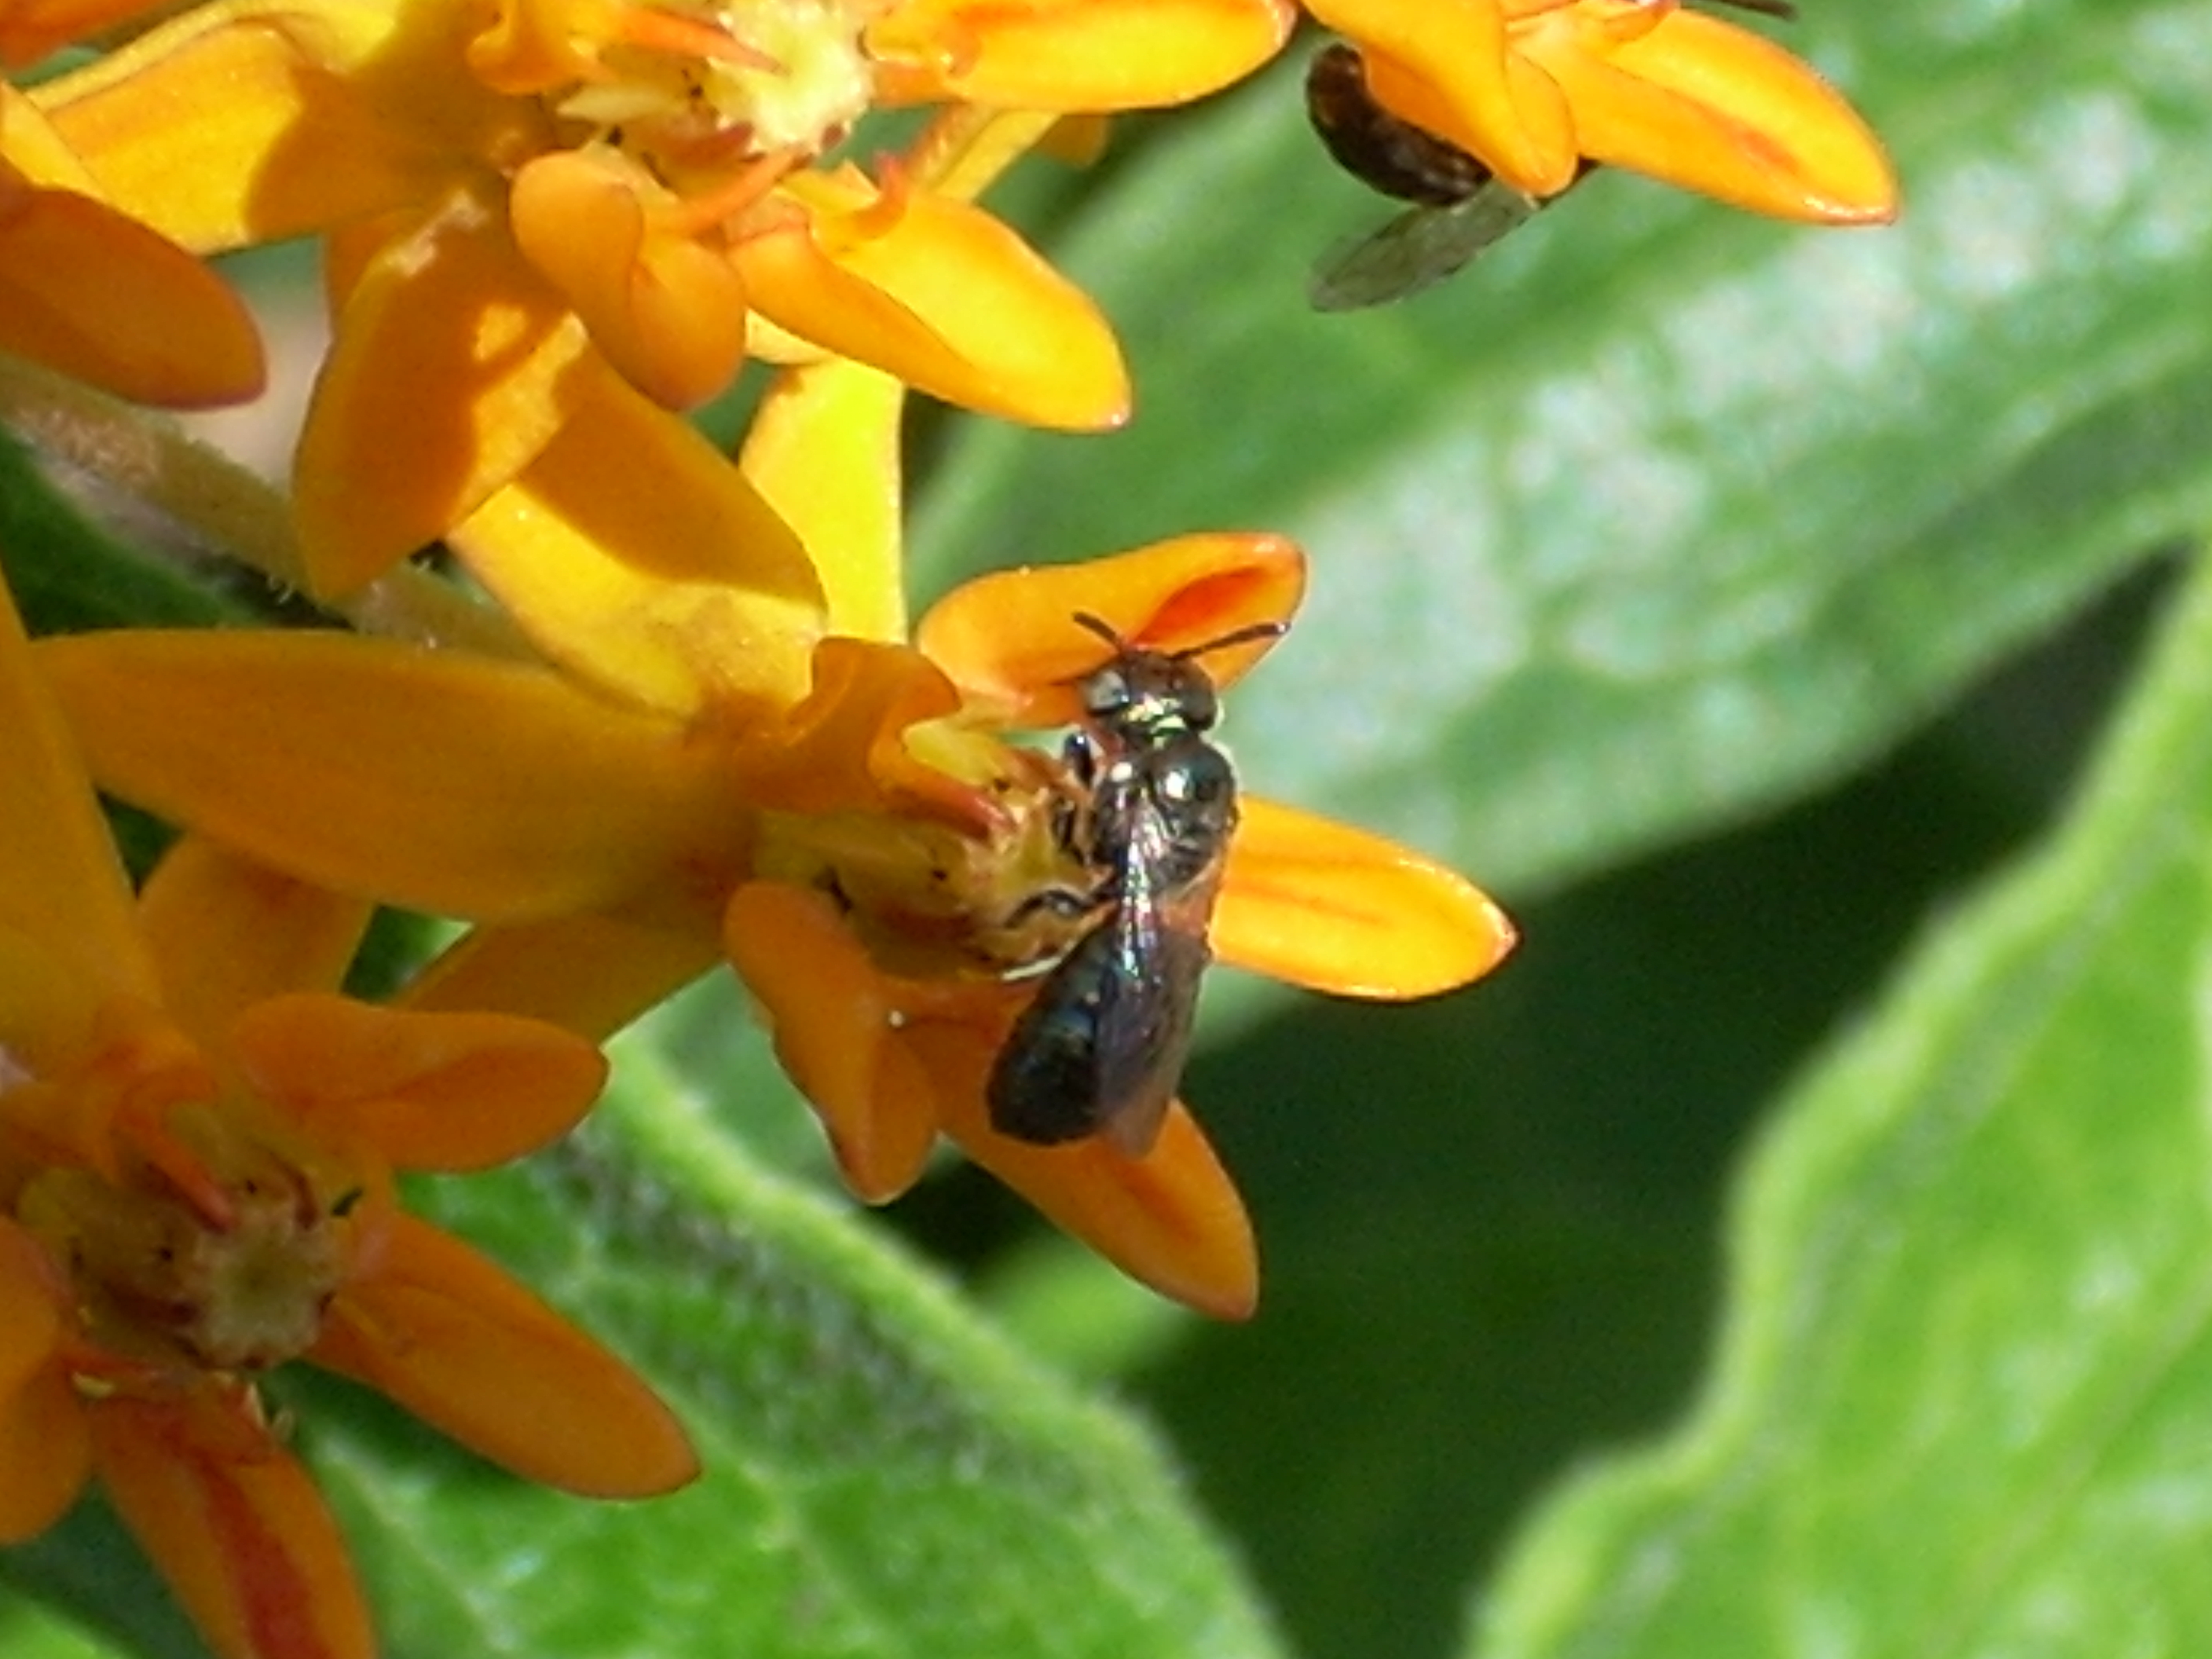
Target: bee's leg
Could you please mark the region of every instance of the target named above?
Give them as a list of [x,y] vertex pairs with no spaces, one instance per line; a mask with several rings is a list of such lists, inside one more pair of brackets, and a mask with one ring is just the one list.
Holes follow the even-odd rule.
[[1065,921],[1080,921],[1096,913],[1110,897],[1110,881],[1102,881],[1088,891],[1058,884],[1046,887],[1027,896],[1009,912],[1001,925],[1010,927],[1035,915],[1048,912]]

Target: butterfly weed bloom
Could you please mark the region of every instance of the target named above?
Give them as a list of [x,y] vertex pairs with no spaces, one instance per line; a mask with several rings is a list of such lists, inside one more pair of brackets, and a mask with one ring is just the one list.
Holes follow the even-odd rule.
[[1758,213],[1831,225],[1888,222],[1897,212],[1897,181],[1881,143],[1847,102],[1810,67],[1758,33],[1668,0],[1305,0],[1309,12],[1359,50],[1370,93],[1390,112],[1468,151],[1507,183],[1540,199],[1566,189],[1586,161],[1621,167]]
[[596,1096],[605,1068],[594,1048],[571,1035],[511,1015],[411,1012],[368,1006],[334,994],[367,910],[274,875],[202,842],[180,842],[134,901],[71,746],[38,680],[5,590],[0,587],[0,1543],[36,1536],[95,1478],[216,1652],[228,1659],[353,1659],[374,1650],[365,1606],[332,1516],[262,1406],[257,1379],[297,1358],[369,1383],[484,1455],[531,1478],[595,1496],[644,1496],[683,1484],[696,1470],[683,1431],[639,1379],[486,1259],[398,1207],[394,1172],[483,1170],[542,1145],[570,1127]]
[[324,234],[337,327],[301,437],[294,477],[301,533],[318,586],[343,593],[453,526],[549,444],[613,374],[668,407],[689,406],[725,386],[747,349],[828,351],[871,362],[935,396],[1014,418],[1072,428],[1113,425],[1127,412],[1127,380],[1109,331],[1088,301],[997,219],[886,167],[872,179],[831,152],[869,110],[933,101],[1094,112],[1182,101],[1232,81],[1273,55],[1292,17],[1281,0],[736,0],[721,7],[599,0],[513,0],[481,9],[446,0],[213,0],[34,92],[38,103],[118,205],[197,252]]
[[0,83],[0,354],[13,354],[132,401],[177,408],[204,407],[250,399],[261,390],[265,374],[262,348],[250,315],[228,287],[192,255],[107,202],[90,173],[21,89]]

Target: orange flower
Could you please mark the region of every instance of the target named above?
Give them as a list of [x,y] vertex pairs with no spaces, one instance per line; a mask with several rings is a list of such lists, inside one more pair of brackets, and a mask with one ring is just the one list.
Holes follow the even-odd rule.
[[1127,412],[1127,380],[1109,331],[1093,307],[1006,228],[963,201],[916,188],[896,166],[872,182],[848,164],[811,169],[869,108],[920,99],[1011,103],[1066,113],[1176,101],[1224,84],[1273,54],[1292,16],[1284,0],[764,0],[726,10],[598,0],[514,0],[487,14],[436,0],[224,0],[189,11],[100,62],[41,86],[33,95],[118,204],[196,252],[327,232],[338,322],[295,464],[297,513],[311,571],[325,591],[346,592],[460,520],[599,397],[609,366],[657,402],[684,407],[726,386],[744,351],[838,353],[874,362],[934,395],[1018,418],[1075,428],[1113,425]]
[[395,1170],[478,1170],[539,1146],[569,1128],[598,1093],[605,1066],[588,1042],[514,1015],[391,1012],[334,995],[367,909],[270,874],[201,842],[180,843],[134,902],[70,744],[34,675],[12,605],[0,588],[0,728],[9,732],[0,808],[0,1542],[35,1535],[96,1475],[214,1649],[228,1659],[368,1655],[368,1619],[332,1517],[260,1407],[254,1379],[297,1357],[368,1382],[486,1455],[534,1479],[595,1495],[642,1495],[678,1486],[696,1471],[683,1431],[640,1380],[487,1260],[398,1208]]
[[1473,154],[1505,181],[1537,198],[1556,194],[1571,182],[1585,158],[1634,170],[1756,212],[1824,223],[1887,222],[1897,211],[1897,183],[1882,145],[1848,104],[1808,66],[1750,30],[1684,9],[1676,0],[1305,0],[1311,14],[1359,49],[1370,94],[1390,112]]
[[265,373],[261,345],[252,319],[237,297],[194,257],[105,201],[90,173],[21,92],[0,83],[0,352],[13,353],[135,402],[189,409],[243,401],[259,393]]

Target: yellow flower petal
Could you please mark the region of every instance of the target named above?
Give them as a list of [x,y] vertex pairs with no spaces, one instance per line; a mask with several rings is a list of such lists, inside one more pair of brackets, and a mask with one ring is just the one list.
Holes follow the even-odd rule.
[[743,284],[727,258],[692,238],[655,223],[640,198],[632,170],[619,167],[611,155],[563,150],[537,158],[522,167],[513,182],[509,206],[513,230],[521,252],[574,307],[599,350],[631,384],[667,408],[682,410],[703,402],[726,388],[744,357],[746,302]]
[[1895,217],[1898,183],[1882,144],[1846,101],[1804,63],[1755,33],[1687,10],[1677,10],[1642,36],[1611,50],[1609,58],[1568,49],[1540,55],[1573,104],[1578,142],[1590,158],[1636,170],[1753,211],[1824,223],[1883,222]]
[[1508,40],[1505,15],[1498,0],[1309,0],[1307,8],[1323,25],[1347,37],[1360,52],[1370,93],[1389,111],[1475,155],[1508,183],[1536,196],[1553,195],[1571,183],[1579,165],[1574,116],[1559,88],[1516,54]]
[[115,52],[31,92],[117,207],[199,253],[307,234],[433,197],[452,176],[464,145],[483,143],[474,124],[520,118],[488,100],[466,76],[449,34],[464,21],[463,9],[364,0],[217,0],[191,9]]
[[235,1400],[218,1397],[211,1387],[162,1402],[115,1396],[89,1412],[97,1472],[119,1516],[155,1563],[218,1659],[374,1659],[374,1644],[367,1607],[334,1519],[301,1463]]
[[1516,936],[1510,922],[1489,898],[1456,874],[1383,838],[1271,801],[1246,798],[1210,932],[1213,948],[1223,959],[1286,981],[1341,995],[1384,1000],[1413,999],[1454,988],[1489,972],[1512,947]]
[[[1042,727],[1071,723],[1079,713],[1073,684],[1100,665],[1107,650],[1099,638],[1072,620],[1078,611],[1097,616],[1132,642],[1164,652],[1192,649],[1255,623],[1288,622],[1304,593],[1305,560],[1294,543],[1268,533],[1220,532],[1183,536],[1105,558],[990,573],[961,586],[924,614],[916,630],[917,643],[955,682],[968,698],[1007,726]],[[1205,667],[1218,686],[1233,684],[1272,646],[1264,638],[1206,654]]]
[[712,931],[690,932],[584,913],[533,924],[471,929],[424,969],[398,999],[401,1006],[430,1011],[496,1011],[546,1021],[592,1041],[603,1041],[722,961],[722,952]]
[[548,1144],[574,1127],[598,1097],[606,1074],[605,1062],[591,1042],[535,1020],[495,1013],[433,1013],[380,1008],[332,995],[299,994],[266,999],[238,1016],[228,1039],[257,1093],[335,1146],[371,1147],[397,1169],[465,1172],[496,1167]]
[[985,106],[1051,111],[1109,112],[1179,104],[1223,88],[1261,66],[1280,48],[1297,17],[1294,8],[1278,0],[904,0],[871,26],[865,39],[872,55],[890,61],[878,78],[887,97],[906,100],[949,100]]
[[132,401],[178,408],[204,407],[251,399],[263,388],[264,367],[259,338],[247,310],[222,282],[177,246],[86,195],[32,185],[0,162],[0,348]]
[[918,390],[969,408],[1044,427],[1085,430],[1116,427],[1129,413],[1130,391],[1125,366],[1109,327],[1090,298],[1059,274],[1007,227],[978,208],[916,192],[904,197],[891,223],[882,204],[847,214],[820,209],[812,231],[799,224],[766,230],[743,241],[732,253],[755,307],[779,327],[829,350],[878,368]]
[[174,844],[147,881],[139,898],[139,923],[163,975],[163,1006],[182,1028],[204,1042],[220,1036],[240,1011],[268,997],[298,991],[337,991],[353,958],[373,909],[368,901],[338,896],[277,873],[199,836],[185,836]]
[[347,298],[300,441],[295,465],[295,513],[306,567],[316,591],[329,598],[346,595],[452,528],[544,450],[603,367],[590,357],[582,325],[513,246],[498,204],[469,191],[456,191],[410,234],[393,239],[372,259]]
[[[1243,1203],[1194,1121],[1179,1103],[1170,1105],[1158,1139],[1146,1156],[1133,1159],[1103,1136],[1049,1148],[1018,1142],[990,1129],[984,1108],[983,1072],[991,1057],[959,1068],[940,1057],[936,1071],[946,1112],[943,1126],[969,1158],[1018,1192],[1045,1215],[1138,1280],[1212,1317],[1248,1318],[1257,1303],[1257,1250]],[[917,1042],[926,1047],[934,1036],[925,1030]]]
[[936,1097],[928,1075],[909,1049],[893,990],[842,923],[828,896],[780,884],[754,883],[738,889],[727,906],[725,943],[730,962],[760,1004],[781,1066],[820,1117],[848,1187],[865,1201],[879,1204],[901,1194],[918,1178],[937,1133]]
[[7,586],[0,581],[0,730],[8,735],[0,756],[0,845],[8,850],[0,865],[0,925],[17,931],[76,972],[88,988],[152,1002],[158,997],[158,978],[136,927],[129,883],[96,803],[80,751],[38,666]]
[[907,629],[903,586],[901,416],[906,388],[892,376],[846,358],[785,370],[763,398],[747,431],[740,459],[741,471],[798,535],[815,565],[826,596],[829,632],[866,640],[903,641]]
[[311,1359],[368,1383],[473,1450],[527,1479],[589,1497],[635,1498],[665,1492],[694,1479],[699,1465],[674,1415],[628,1367],[477,1252],[410,1216],[397,1216],[374,1274],[340,1292]]
[[717,839],[742,818],[712,748],[684,744],[680,729],[606,704],[544,671],[380,641],[330,635],[142,631],[48,639],[35,649],[98,775],[118,793],[310,882],[428,911],[494,920],[524,920],[613,902],[677,868],[705,880],[729,852]]
[[532,641],[552,660],[621,700],[686,718],[711,710],[718,723],[738,726],[796,701],[806,686],[809,655],[823,627],[822,592],[805,546],[729,460],[690,426],[617,380],[604,376],[548,449],[520,477],[455,528],[451,538],[479,580],[498,598]]

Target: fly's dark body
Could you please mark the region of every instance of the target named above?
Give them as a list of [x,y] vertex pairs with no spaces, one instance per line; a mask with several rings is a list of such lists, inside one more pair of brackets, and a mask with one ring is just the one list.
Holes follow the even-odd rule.
[[1317,263],[1308,290],[1312,305],[1323,311],[1363,308],[1410,296],[1454,273],[1533,216],[1542,204],[1495,176],[1473,155],[1384,109],[1370,93],[1358,52],[1337,42],[1321,48],[1309,65],[1305,92],[1309,120],[1333,158],[1349,173],[1382,194],[1416,204],[1376,230],[1332,247]]
[[1071,817],[1068,835],[1079,856],[1103,877],[1096,892],[1073,898],[1079,908],[1096,908],[1097,920],[1048,974],[1012,1030],[988,1082],[988,1101],[994,1127],[1020,1140],[1054,1146],[1102,1133],[1133,1157],[1149,1149],[1176,1090],[1188,1054],[1200,981],[1211,956],[1206,934],[1237,812],[1236,778],[1226,756],[1205,736],[1218,718],[1213,682],[1192,659],[1204,652],[1281,631],[1267,623],[1176,654],[1136,648],[1094,617],[1075,620],[1114,647],[1114,656],[1081,681],[1085,724],[1068,739],[1065,762],[1085,800]]

